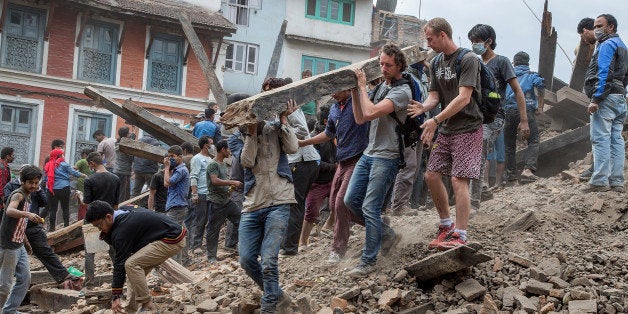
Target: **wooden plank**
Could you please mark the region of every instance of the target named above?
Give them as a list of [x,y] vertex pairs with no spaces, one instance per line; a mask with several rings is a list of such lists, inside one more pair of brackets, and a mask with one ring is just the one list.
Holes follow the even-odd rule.
[[[261,93],[229,105],[221,119],[222,123],[227,127],[252,124],[283,112],[289,99],[294,99],[299,106],[340,90],[347,90],[357,86],[357,81],[353,69],[360,68],[365,71],[367,82],[382,76],[379,64],[379,56],[367,60],[343,67],[339,69],[294,82],[285,86],[266,92]],[[402,49],[409,64],[413,64],[426,59],[428,52],[420,50],[420,46],[416,45]]]
[[195,283],[195,277],[193,273],[183,266],[171,258],[169,258],[161,264],[156,267],[157,272],[162,279],[172,284],[191,283]]
[[125,101],[124,105],[120,105],[118,102],[111,98],[106,96],[100,91],[88,85],[84,90],[84,94],[95,100],[102,106],[118,116],[124,119],[129,123],[136,125],[153,136],[169,145],[179,145],[184,142],[188,141],[196,146],[198,141],[193,135],[152,114],[147,110],[135,104],[129,100]]
[[268,70],[265,79],[272,77],[276,77],[279,65],[280,58],[283,45],[288,21],[284,20],[280,28],[275,45],[268,68]]
[[125,205],[134,204],[149,196],[149,192],[147,191],[137,196],[122,202],[117,206],[120,207]]
[[114,114],[125,119],[127,123],[135,125],[135,121],[132,116],[127,115],[120,104],[111,98],[106,96],[100,91],[90,86],[86,86],[84,90],[84,94],[91,98],[100,104],[104,108],[108,110]]
[[480,243],[470,243],[465,246],[461,246],[445,251],[431,255],[411,265],[404,267],[408,272],[416,278],[417,282],[421,282],[437,278],[447,274],[456,272],[481,263],[491,260],[490,256],[478,252],[481,248]]
[[136,121],[135,125],[148,132],[155,137],[169,145],[179,145],[185,142],[189,142],[196,147],[198,140],[192,134],[158,117],[142,107],[137,105],[130,100],[126,100],[122,107],[124,112]]
[[581,38],[571,78],[569,83],[569,87],[577,91],[582,91],[584,85],[585,75],[595,47],[593,44],[588,44]]
[[589,102],[587,97],[581,92],[579,92],[568,87],[564,87],[556,92],[556,103],[552,104],[545,112],[554,119],[562,119],[566,120],[569,129],[589,123],[589,115],[587,111],[588,104]]
[[180,11],[179,14],[179,21],[181,24],[186,37],[192,48],[198,60],[202,70],[209,84],[210,89],[214,97],[216,102],[223,111],[226,108],[227,100],[225,93],[219,80],[215,72],[215,68],[211,63],[192,25],[189,17],[187,13]]
[[79,237],[82,237],[82,230],[81,228],[83,224],[83,220],[80,220],[68,226],[49,233],[47,234],[47,238],[48,244],[52,247],[57,244],[65,241]]
[[[589,124],[584,125],[584,126],[564,132],[554,137],[543,141],[539,143],[539,151],[538,155],[539,157],[547,153],[558,150],[562,149],[566,146],[575,143],[585,140],[588,140],[589,136]],[[517,163],[523,163],[528,147],[517,151],[516,156]]]
[[163,163],[164,157],[167,153],[166,149],[146,143],[132,140],[127,138],[122,138],[118,146],[120,151],[124,153],[139,157],[159,163]]
[[546,89],[544,95],[544,101],[546,105],[555,106],[558,102],[556,93],[552,91]]
[[545,78],[546,89],[554,91],[553,86],[553,79],[555,60],[557,41],[557,33],[554,27],[552,27],[552,13],[548,11],[548,1],[545,0],[544,9],[542,20],[539,56],[539,65],[538,67],[540,76]]

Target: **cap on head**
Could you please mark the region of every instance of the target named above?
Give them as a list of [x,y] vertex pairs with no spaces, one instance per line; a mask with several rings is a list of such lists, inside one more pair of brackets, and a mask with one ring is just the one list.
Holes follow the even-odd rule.
[[521,51],[514,55],[513,62],[515,66],[518,65],[529,65],[530,56],[525,52]]

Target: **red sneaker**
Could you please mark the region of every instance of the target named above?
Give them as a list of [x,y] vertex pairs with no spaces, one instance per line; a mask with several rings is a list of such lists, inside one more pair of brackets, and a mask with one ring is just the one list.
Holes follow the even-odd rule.
[[455,223],[452,223],[451,226],[447,227],[448,226],[439,225],[439,230],[436,239],[432,240],[429,244],[428,248],[435,248],[439,247],[440,243],[444,241],[447,237],[455,228]]
[[466,241],[461,238],[459,233],[455,232],[451,232],[438,246],[439,251],[440,250],[446,250],[467,244],[467,241]]

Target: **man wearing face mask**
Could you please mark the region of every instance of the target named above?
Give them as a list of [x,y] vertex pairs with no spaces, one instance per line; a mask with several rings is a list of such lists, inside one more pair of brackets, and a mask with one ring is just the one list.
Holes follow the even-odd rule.
[[617,20],[611,14],[602,14],[596,18],[594,25],[594,33],[598,43],[597,47],[591,60],[585,77],[584,92],[590,99],[588,110],[590,117],[590,137],[594,160],[594,170],[588,184],[581,191],[586,192],[602,192],[612,190],[618,192],[625,193],[623,172],[625,156],[625,144],[622,134],[623,126],[627,113],[627,106],[625,96],[628,83],[628,50],[626,46],[616,33],[617,29]]
[[[487,155],[491,152],[496,141],[504,126],[505,113],[503,107],[503,100],[505,99],[506,85],[510,86],[514,93],[516,98],[518,115],[520,119],[518,126],[519,133],[523,138],[527,138],[529,134],[528,116],[526,111],[525,98],[517,79],[512,65],[507,57],[496,54],[494,50],[496,47],[496,34],[494,30],[490,25],[482,24],[477,24],[468,32],[468,38],[472,43],[473,51],[482,57],[482,61],[487,65],[495,79],[496,86],[502,100],[501,106],[495,119],[492,123],[483,125],[483,142],[481,170],[480,179],[472,179],[471,188],[471,203],[473,211],[479,210],[481,200],[481,196],[484,186],[488,187],[488,181],[485,177],[485,172]],[[504,172],[504,163],[498,164],[496,182],[500,182]]]
[[84,194],[83,203],[88,204],[96,200],[100,200],[109,203],[115,210],[118,207],[120,191],[120,180],[116,175],[108,171],[103,164],[102,158],[100,154],[96,152],[91,152],[86,159],[89,167],[94,173],[84,181]]
[[[168,193],[166,203],[166,212],[168,216],[181,225],[184,225],[184,220],[188,210],[188,196],[190,189],[190,174],[183,160],[183,151],[181,147],[177,145],[173,145],[168,150],[168,154],[164,159],[164,186],[168,188]],[[179,262],[187,263],[188,259],[187,249],[189,249],[187,244],[182,252],[178,253],[175,259]],[[185,226],[189,229],[194,226]]]

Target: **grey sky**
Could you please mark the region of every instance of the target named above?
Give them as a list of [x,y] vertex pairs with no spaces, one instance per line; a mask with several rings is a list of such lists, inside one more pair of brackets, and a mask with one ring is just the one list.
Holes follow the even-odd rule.
[[[497,35],[497,43],[496,52],[511,59],[516,52],[523,50],[529,53],[531,57],[531,69],[536,70],[538,66],[538,57],[540,33],[540,24],[521,0],[422,0],[420,18],[429,20],[434,17],[442,17],[446,19],[452,24],[454,39],[457,44],[470,48],[470,43],[467,37],[468,31],[477,23],[493,25]],[[628,40],[628,1],[622,0],[549,0],[548,10],[552,13],[552,23],[558,34],[558,42],[565,50],[572,61],[574,60],[574,49],[579,43],[580,39],[576,31],[577,24],[584,17],[596,17],[600,14],[609,13],[615,16],[618,21],[618,33],[624,41]],[[561,49],[557,46],[555,70],[555,76],[569,83],[571,73],[571,66]],[[419,0],[397,0],[397,13],[419,16]],[[539,18],[542,18],[544,0],[525,0]]]

